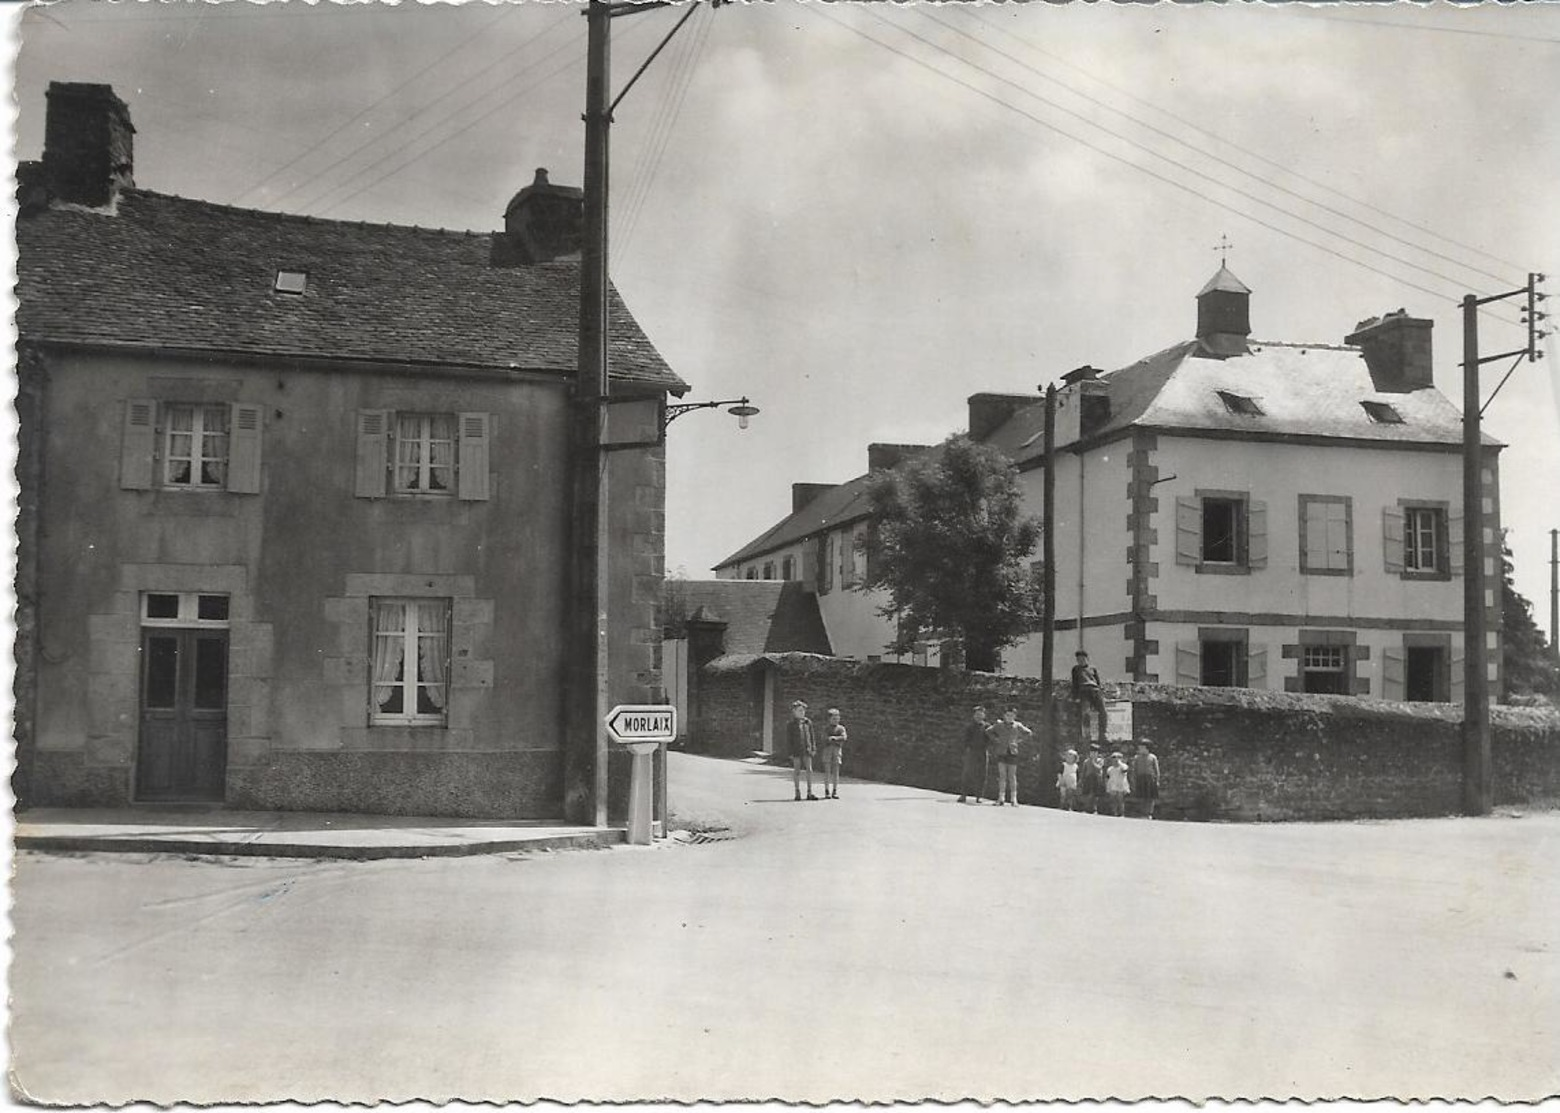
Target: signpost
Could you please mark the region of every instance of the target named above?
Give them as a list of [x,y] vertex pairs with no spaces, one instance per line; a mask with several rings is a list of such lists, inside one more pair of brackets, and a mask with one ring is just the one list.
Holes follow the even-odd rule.
[[628,843],[647,846],[652,840],[652,774],[651,756],[663,744],[674,741],[677,736],[676,707],[668,705],[617,705],[606,716],[604,722],[611,739],[629,748],[632,755],[628,828]]

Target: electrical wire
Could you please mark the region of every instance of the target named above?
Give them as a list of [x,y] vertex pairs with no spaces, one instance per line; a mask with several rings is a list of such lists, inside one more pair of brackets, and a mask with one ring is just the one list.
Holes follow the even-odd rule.
[[[555,31],[566,26],[574,13],[567,11],[564,17],[551,23],[527,39],[514,51],[506,51],[486,66],[459,80],[434,99],[385,131],[373,136],[289,189],[278,200],[299,194],[308,186],[336,170],[379,143],[388,141],[451,97],[467,88],[477,79],[502,66],[512,64],[515,57]],[[405,147],[451,121],[456,116],[525,74],[529,69],[542,64],[575,44],[571,41],[562,44],[526,67],[509,76],[492,88],[462,103],[440,116],[411,139],[400,144],[375,161],[357,170],[300,203],[282,206],[289,211],[302,213],[402,151]]]
[[[1333,228],[1161,153],[1114,129],[1079,116],[1067,107],[980,64],[958,55],[912,30],[899,27],[877,14],[869,11],[870,16],[933,49],[1078,121],[1137,150],[1218,187],[1382,258],[1417,271],[1456,287],[1464,285],[1461,281],[1399,255],[1371,246]],[[1493,319],[1505,319],[1492,314]]]
[[[1054,123],[1025,110],[978,86],[938,68],[923,60],[844,22],[826,9],[813,8],[819,15],[831,20],[847,30],[934,74],[1085,147],[1198,199],[1232,213],[1270,230],[1432,297],[1440,301],[1451,300],[1449,296],[1382,269],[1330,246],[1283,227],[1198,191],[1185,183],[1176,180],[1101,146]],[[1325,233],[1379,255],[1383,254],[1323,226],[1317,226]],[[1247,194],[1242,195],[1291,217],[1313,225],[1279,207]],[[1163,156],[1158,156],[1181,169],[1188,169]],[[996,77],[978,67],[966,62],[972,68]],[[941,53],[949,53],[934,44],[930,44]],[[1216,185],[1225,185],[1216,180],[1210,179]],[[874,19],[882,19],[869,11]]]
[[237,205],[277,177],[298,164],[396,95],[477,39],[486,35],[511,9],[504,5],[494,18],[480,25],[477,30],[377,99],[346,121],[325,135],[287,162],[273,170],[253,185],[228,200],[226,204]]
[[[1278,191],[1335,216],[1358,225],[1375,234],[1500,283],[1509,284],[1509,277],[1494,273],[1470,262],[1458,259],[1394,233],[1247,169],[1215,152],[1191,142],[1076,89],[1059,79],[943,20],[936,19],[924,10],[918,13],[942,29],[964,37],[1048,82],[1097,107],[1121,117],[1154,134],[1169,140]],[[1183,123],[1254,158],[1260,157],[1203,129],[1177,119]],[[1272,165],[1281,165],[1270,160],[1260,159]],[[991,26],[982,20],[976,20],[984,26]],[[1503,264],[1518,270],[1514,264]],[[1049,52],[1039,51],[1049,57]]]

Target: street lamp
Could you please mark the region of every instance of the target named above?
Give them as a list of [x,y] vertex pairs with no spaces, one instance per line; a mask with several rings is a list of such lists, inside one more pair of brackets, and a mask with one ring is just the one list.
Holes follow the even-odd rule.
[[744,396],[738,399],[730,399],[666,405],[662,425],[662,430],[678,417],[696,410],[730,405],[729,413],[738,418],[739,429],[746,430],[749,426],[749,419],[761,412],[757,407],[751,405],[748,397]]

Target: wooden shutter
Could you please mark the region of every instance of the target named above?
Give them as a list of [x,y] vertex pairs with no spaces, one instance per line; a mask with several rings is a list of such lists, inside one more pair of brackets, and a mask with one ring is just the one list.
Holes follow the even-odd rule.
[[832,533],[826,533],[818,538],[818,545],[819,551],[818,562],[820,570],[818,590],[820,594],[827,594],[832,590],[833,582],[833,559],[835,550]]
[[1401,507],[1389,506],[1383,508],[1383,546],[1385,570],[1389,573],[1401,573],[1405,571],[1405,516]]
[[355,497],[376,498],[385,497],[389,431],[393,415],[389,410],[360,410],[357,417],[356,472]]
[[1201,680],[1200,659],[1200,644],[1195,641],[1177,642],[1175,650],[1176,684],[1183,686],[1198,686]]
[[1248,645],[1247,656],[1247,664],[1246,687],[1253,689],[1264,689],[1268,688],[1267,675],[1267,646],[1259,645]]
[[1452,650],[1450,665],[1450,702],[1461,704],[1465,701],[1466,696],[1465,673],[1465,655],[1462,647],[1458,645]]
[[1382,697],[1388,700],[1403,701],[1406,693],[1406,648],[1388,645],[1383,650],[1383,678]]
[[1247,549],[1247,563],[1249,568],[1266,568],[1268,561],[1268,515],[1266,501],[1251,500],[1247,507],[1248,538]]
[[1182,565],[1196,565],[1201,561],[1201,501],[1195,498],[1177,497],[1176,502],[1176,563]]
[[156,439],[156,402],[149,399],[130,399],[125,402],[122,450],[120,469],[120,485],[122,489],[147,490],[154,487],[154,463]]
[[458,475],[458,499],[468,501],[482,501],[490,498],[489,430],[490,422],[488,413],[462,413],[458,415],[459,424]]
[[816,592],[818,587],[819,573],[816,546],[810,543],[804,543],[801,550],[801,574],[800,578],[807,590]]
[[1463,514],[1450,514],[1447,519],[1447,542],[1448,568],[1452,575],[1463,575],[1465,571],[1464,549],[1465,541],[1465,527]]
[[261,448],[263,421],[263,410],[259,405],[235,403],[231,406],[230,421],[229,452],[227,471],[227,490],[236,493],[260,493]]

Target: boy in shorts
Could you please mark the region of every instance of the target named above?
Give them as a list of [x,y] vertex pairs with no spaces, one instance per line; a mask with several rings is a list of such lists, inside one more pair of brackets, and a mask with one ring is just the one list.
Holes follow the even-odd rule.
[[789,754],[793,768],[793,785],[797,802],[802,800],[801,779],[804,770],[806,775],[807,791],[806,800],[818,800],[813,791],[813,756],[816,752],[817,742],[814,725],[807,715],[807,703],[797,699],[791,704],[792,718],[787,724],[786,733]]
[[836,708],[830,708],[827,713],[828,719],[822,744],[823,769],[825,785],[824,799],[838,799],[839,772],[842,761],[843,746],[847,740],[847,733],[841,722],[841,712]]

